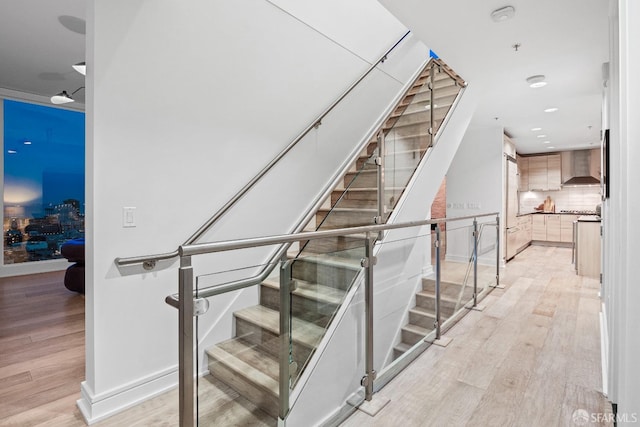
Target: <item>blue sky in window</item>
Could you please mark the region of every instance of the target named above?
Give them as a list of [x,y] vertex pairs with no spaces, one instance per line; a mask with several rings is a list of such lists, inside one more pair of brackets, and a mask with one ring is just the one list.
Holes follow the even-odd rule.
[[4,100],[4,206],[23,206],[27,212],[40,216],[46,206],[59,204],[66,199],[76,199],[80,201],[81,211],[84,212],[84,166],[85,144],[85,113],[9,100]]

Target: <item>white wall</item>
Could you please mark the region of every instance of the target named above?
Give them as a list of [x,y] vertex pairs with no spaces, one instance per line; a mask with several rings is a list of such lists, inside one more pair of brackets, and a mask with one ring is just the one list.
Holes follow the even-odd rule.
[[[120,1],[89,2],[87,24],[87,294],[87,368],[80,406],[87,419],[95,421],[175,384],[177,359],[177,311],[164,303],[164,297],[177,291],[176,262],[170,262],[149,273],[137,268],[117,269],[114,258],[173,251],[304,128],[406,31],[402,26],[375,1],[341,2],[313,2],[302,7],[294,2],[268,2],[264,0],[172,2]],[[429,51],[423,44],[409,40],[315,131],[206,237],[216,240],[287,232],[326,182],[362,138]],[[197,274],[214,272],[241,265],[241,257],[220,256],[206,269],[197,270]],[[136,207],[136,228],[122,228],[122,207]],[[264,250],[251,253],[252,262],[264,260],[267,254]]]
[[[447,173],[446,197],[447,201],[447,217],[455,217],[473,215],[494,212],[502,212],[504,184],[503,177],[504,160],[503,151],[503,131],[502,127],[486,128],[475,128],[467,129],[459,149]],[[459,223],[447,225],[447,259],[458,261],[468,260],[472,252],[472,239],[469,235],[469,229],[453,230],[463,227],[463,224],[470,227],[473,221],[469,220],[465,223]],[[483,254],[478,261],[495,265],[495,251]],[[495,231],[487,229],[485,246],[495,243]],[[490,222],[495,220],[491,217],[479,219],[479,222]]]
[[637,25],[640,20],[640,4],[632,0],[611,0],[611,36],[611,69],[609,114],[611,130],[611,169],[610,174],[611,196],[603,205],[604,229],[604,290],[603,301],[606,317],[605,330],[608,336],[609,347],[607,351],[608,367],[608,396],[612,402],[617,403],[619,415],[640,419],[640,341],[636,326],[640,323],[640,312],[637,307],[640,302],[640,290],[637,279],[637,257],[640,252],[640,225],[636,219],[640,210],[640,197],[636,183],[640,182],[640,172],[637,166],[640,161],[640,148],[637,143],[640,138],[640,129],[637,118],[640,113],[640,100],[637,95],[640,91],[638,76],[640,72],[640,30]]

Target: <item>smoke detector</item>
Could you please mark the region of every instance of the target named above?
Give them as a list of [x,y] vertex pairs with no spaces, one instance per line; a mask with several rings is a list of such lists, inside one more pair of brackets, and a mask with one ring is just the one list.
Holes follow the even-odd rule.
[[495,10],[491,13],[491,17],[494,22],[503,22],[512,18],[515,14],[515,10],[513,6],[506,6]]

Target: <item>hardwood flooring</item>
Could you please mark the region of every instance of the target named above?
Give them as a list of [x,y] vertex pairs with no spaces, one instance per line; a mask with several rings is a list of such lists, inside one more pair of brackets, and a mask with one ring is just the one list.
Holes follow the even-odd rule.
[[[583,408],[588,414],[611,414],[611,406],[602,394],[600,355],[598,281],[576,276],[571,263],[571,249],[551,247],[532,246],[510,262],[500,278],[506,289],[495,289],[483,302],[487,308],[482,312],[472,311],[444,335],[454,339],[447,347],[432,346],[373,398],[390,398],[390,403],[374,417],[358,411],[344,423],[342,427],[399,425],[406,426],[575,426],[573,412]],[[587,425],[612,425],[604,423]]]
[[0,426],[54,426],[85,425],[75,404],[80,395],[80,384],[84,379],[85,370],[84,309],[84,296],[69,291],[63,286],[64,271],[8,278],[0,278]]
[[[359,411],[344,423],[344,427],[363,426],[556,426],[573,425],[572,414],[582,408],[590,414],[611,413],[611,407],[601,393],[598,284],[596,280],[576,276],[570,261],[571,249],[533,246],[517,256],[502,273],[501,282],[506,288],[496,289],[483,300],[484,311],[470,313],[444,335],[454,339],[446,348],[432,346],[376,395],[392,400],[375,418]],[[63,273],[51,273],[20,278],[0,279],[0,426],[85,426],[75,402],[79,397],[79,384],[84,378],[84,299],[66,290],[62,284]],[[175,390],[95,424],[99,426],[140,426],[177,425],[177,394]],[[203,425],[267,425],[271,422],[255,407],[211,379],[201,380],[203,393],[211,393],[223,405],[216,408],[217,421],[203,421]],[[237,412],[243,417],[239,424],[231,416]]]

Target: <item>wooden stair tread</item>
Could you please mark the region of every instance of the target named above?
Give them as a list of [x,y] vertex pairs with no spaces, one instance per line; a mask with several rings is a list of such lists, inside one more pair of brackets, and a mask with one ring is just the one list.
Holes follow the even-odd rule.
[[418,315],[425,316],[431,318],[435,320],[435,312],[432,311],[423,307],[417,306],[413,307],[409,311]]
[[433,330],[427,329],[410,323],[405,325],[402,329],[403,329],[422,336],[425,336]]
[[394,346],[394,349],[398,351],[399,352],[404,353],[413,347],[413,346],[404,342],[401,342]]
[[[336,305],[340,305],[345,293],[338,289],[327,286],[312,283],[298,279],[294,279],[298,288],[292,292],[295,295],[325,303]],[[272,280],[265,280],[262,284],[266,286],[279,291],[279,283]]]
[[300,257],[296,259],[308,262],[313,262],[335,267],[344,268],[358,271],[362,268],[360,264],[360,259],[340,258],[328,255],[322,254],[314,254]]
[[[271,357],[264,353],[258,351],[252,346],[246,344],[242,341],[238,339],[232,339],[213,346],[206,350],[207,355],[214,361],[222,364],[236,375],[246,378],[257,387],[275,396],[279,395],[279,385],[277,380],[273,378],[273,372],[277,377],[279,370],[278,363]],[[264,373],[269,371],[271,375]]]
[[[235,316],[260,327],[276,335],[279,335],[279,312],[260,305],[257,305],[233,312]],[[311,348],[316,348],[325,332],[325,329],[312,323],[293,317],[292,320],[293,335],[292,340]]]
[[320,209],[316,212],[320,213],[337,212],[342,212],[346,213],[350,212],[361,213],[377,213],[377,209],[371,208],[347,208],[349,207],[342,208],[338,208],[334,207],[332,208],[326,208]]
[[[435,299],[435,294],[434,292],[422,290],[416,294],[424,297],[431,298]],[[441,302],[446,302],[453,303],[453,304],[457,303],[457,298],[454,298],[444,295],[441,294],[440,298]]]

